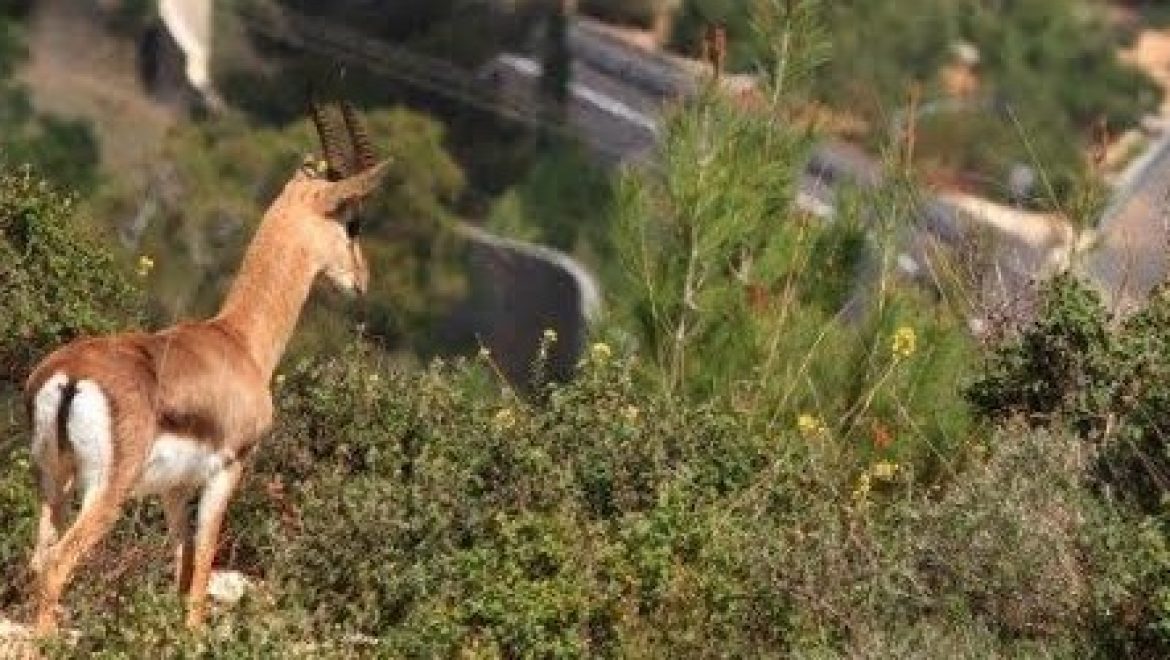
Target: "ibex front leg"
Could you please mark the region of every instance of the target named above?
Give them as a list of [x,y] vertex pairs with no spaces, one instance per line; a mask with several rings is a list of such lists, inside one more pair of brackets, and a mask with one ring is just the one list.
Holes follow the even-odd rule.
[[223,468],[208,481],[200,498],[194,542],[194,551],[186,621],[189,627],[196,628],[202,625],[206,612],[206,594],[223,519],[228,504],[242,476],[243,466],[237,459]]

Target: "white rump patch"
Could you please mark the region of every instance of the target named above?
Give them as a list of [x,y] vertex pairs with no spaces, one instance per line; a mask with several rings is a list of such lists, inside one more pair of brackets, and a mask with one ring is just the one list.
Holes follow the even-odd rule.
[[[68,377],[59,371],[46,380],[33,399],[33,434],[31,452],[38,465],[45,467],[45,459],[55,453],[57,438],[57,416],[62,401],[64,390],[68,382]],[[47,450],[53,453],[46,454]]]
[[66,430],[75,455],[79,483],[86,499],[100,486],[104,486],[108,479],[112,450],[112,423],[108,401],[97,384],[89,379],[77,382],[76,393],[69,408]]
[[164,433],[156,438],[134,493],[139,496],[165,493],[179,487],[188,488],[197,488],[202,486],[213,476],[222,470],[226,462],[223,456],[206,445],[190,438]]

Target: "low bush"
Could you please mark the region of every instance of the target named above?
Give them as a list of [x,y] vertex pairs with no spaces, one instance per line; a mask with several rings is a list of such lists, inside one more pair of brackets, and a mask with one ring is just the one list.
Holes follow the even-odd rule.
[[[170,592],[157,510],[139,506],[88,567],[67,601],[82,632],[80,648],[100,656],[132,655],[145,644],[176,657],[212,652],[251,657],[280,652],[296,657],[438,655],[642,656],[796,654],[883,656],[926,647],[973,657],[1042,648],[1091,649],[1104,604],[1122,602],[1107,539],[1128,544],[1132,528],[1094,496],[1084,475],[1091,454],[1069,451],[1069,440],[1056,433],[1012,427],[979,447],[947,481],[924,481],[912,467],[869,458],[828,431],[760,434],[727,404],[687,405],[640,386],[632,360],[597,345],[575,383],[550,389],[542,406],[493,392],[488,362],[438,364],[421,373],[394,372],[369,348],[356,347],[335,358],[299,362],[280,379],[281,425],[262,447],[244,491],[233,506],[220,562],[245,572],[260,585],[242,607],[217,615],[203,637],[174,632],[181,608]],[[117,566],[125,567],[113,581],[95,576]]]
[[1105,585],[1116,600],[1107,610],[1103,629],[1115,652],[1162,655],[1170,649],[1170,570],[1165,512],[1167,486],[1170,482],[1170,448],[1167,444],[1166,418],[1170,413],[1170,339],[1170,291],[1165,286],[1155,290],[1144,309],[1120,319],[1106,308],[1095,291],[1071,276],[1059,276],[1042,289],[1036,319],[994,346],[978,376],[969,384],[967,395],[977,413],[990,420],[1015,419],[1034,428],[1070,430],[1069,452],[1091,451],[1095,455],[1092,484],[1102,499],[1117,502],[1126,509],[1131,531],[1123,537],[1112,538],[1112,560],[1118,563],[1117,579]]
[[1168,453],[1166,420],[1170,414],[1170,334],[1170,289],[1158,289],[1144,309],[1126,318],[1114,318],[1093,290],[1071,276],[1060,276],[1043,288],[1037,318],[991,352],[982,371],[966,390],[976,412],[992,420],[1019,418],[1033,426],[1071,428],[1077,437],[1102,449],[1102,482],[1151,512],[1160,509],[1166,484],[1170,483],[1170,457]]
[[24,566],[35,525],[32,509],[34,494],[26,437],[19,425],[24,416],[16,394],[34,363],[56,346],[79,336],[123,329],[136,325],[142,297],[126,266],[113,256],[74,212],[72,197],[59,192],[27,169],[0,169],[0,463],[6,467],[0,477],[0,588],[0,606],[19,600],[26,582]]
[[74,212],[74,199],[58,191],[28,170],[0,169],[0,307],[0,392],[22,383],[33,363],[49,349],[80,335],[109,332],[137,324],[143,298],[125,263],[118,261]]

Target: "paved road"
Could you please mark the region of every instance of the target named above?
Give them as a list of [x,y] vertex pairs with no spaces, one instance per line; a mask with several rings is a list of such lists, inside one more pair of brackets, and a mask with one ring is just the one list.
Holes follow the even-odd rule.
[[1136,165],[1136,171],[1130,180],[1121,185],[1100,223],[1098,247],[1087,255],[1082,270],[1095,281],[1119,310],[1130,310],[1140,303],[1152,289],[1166,279],[1168,265],[1167,252],[1170,242],[1170,131],[1150,148],[1152,150]]

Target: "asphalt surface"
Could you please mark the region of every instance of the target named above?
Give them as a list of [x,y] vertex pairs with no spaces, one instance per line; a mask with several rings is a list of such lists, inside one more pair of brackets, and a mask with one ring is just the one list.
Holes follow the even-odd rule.
[[1140,304],[1154,287],[1166,279],[1168,265],[1167,250],[1170,242],[1170,132],[1154,144],[1130,181],[1122,184],[1099,224],[1097,246],[1085,256],[1080,269],[1095,282],[1119,310],[1129,310]]

